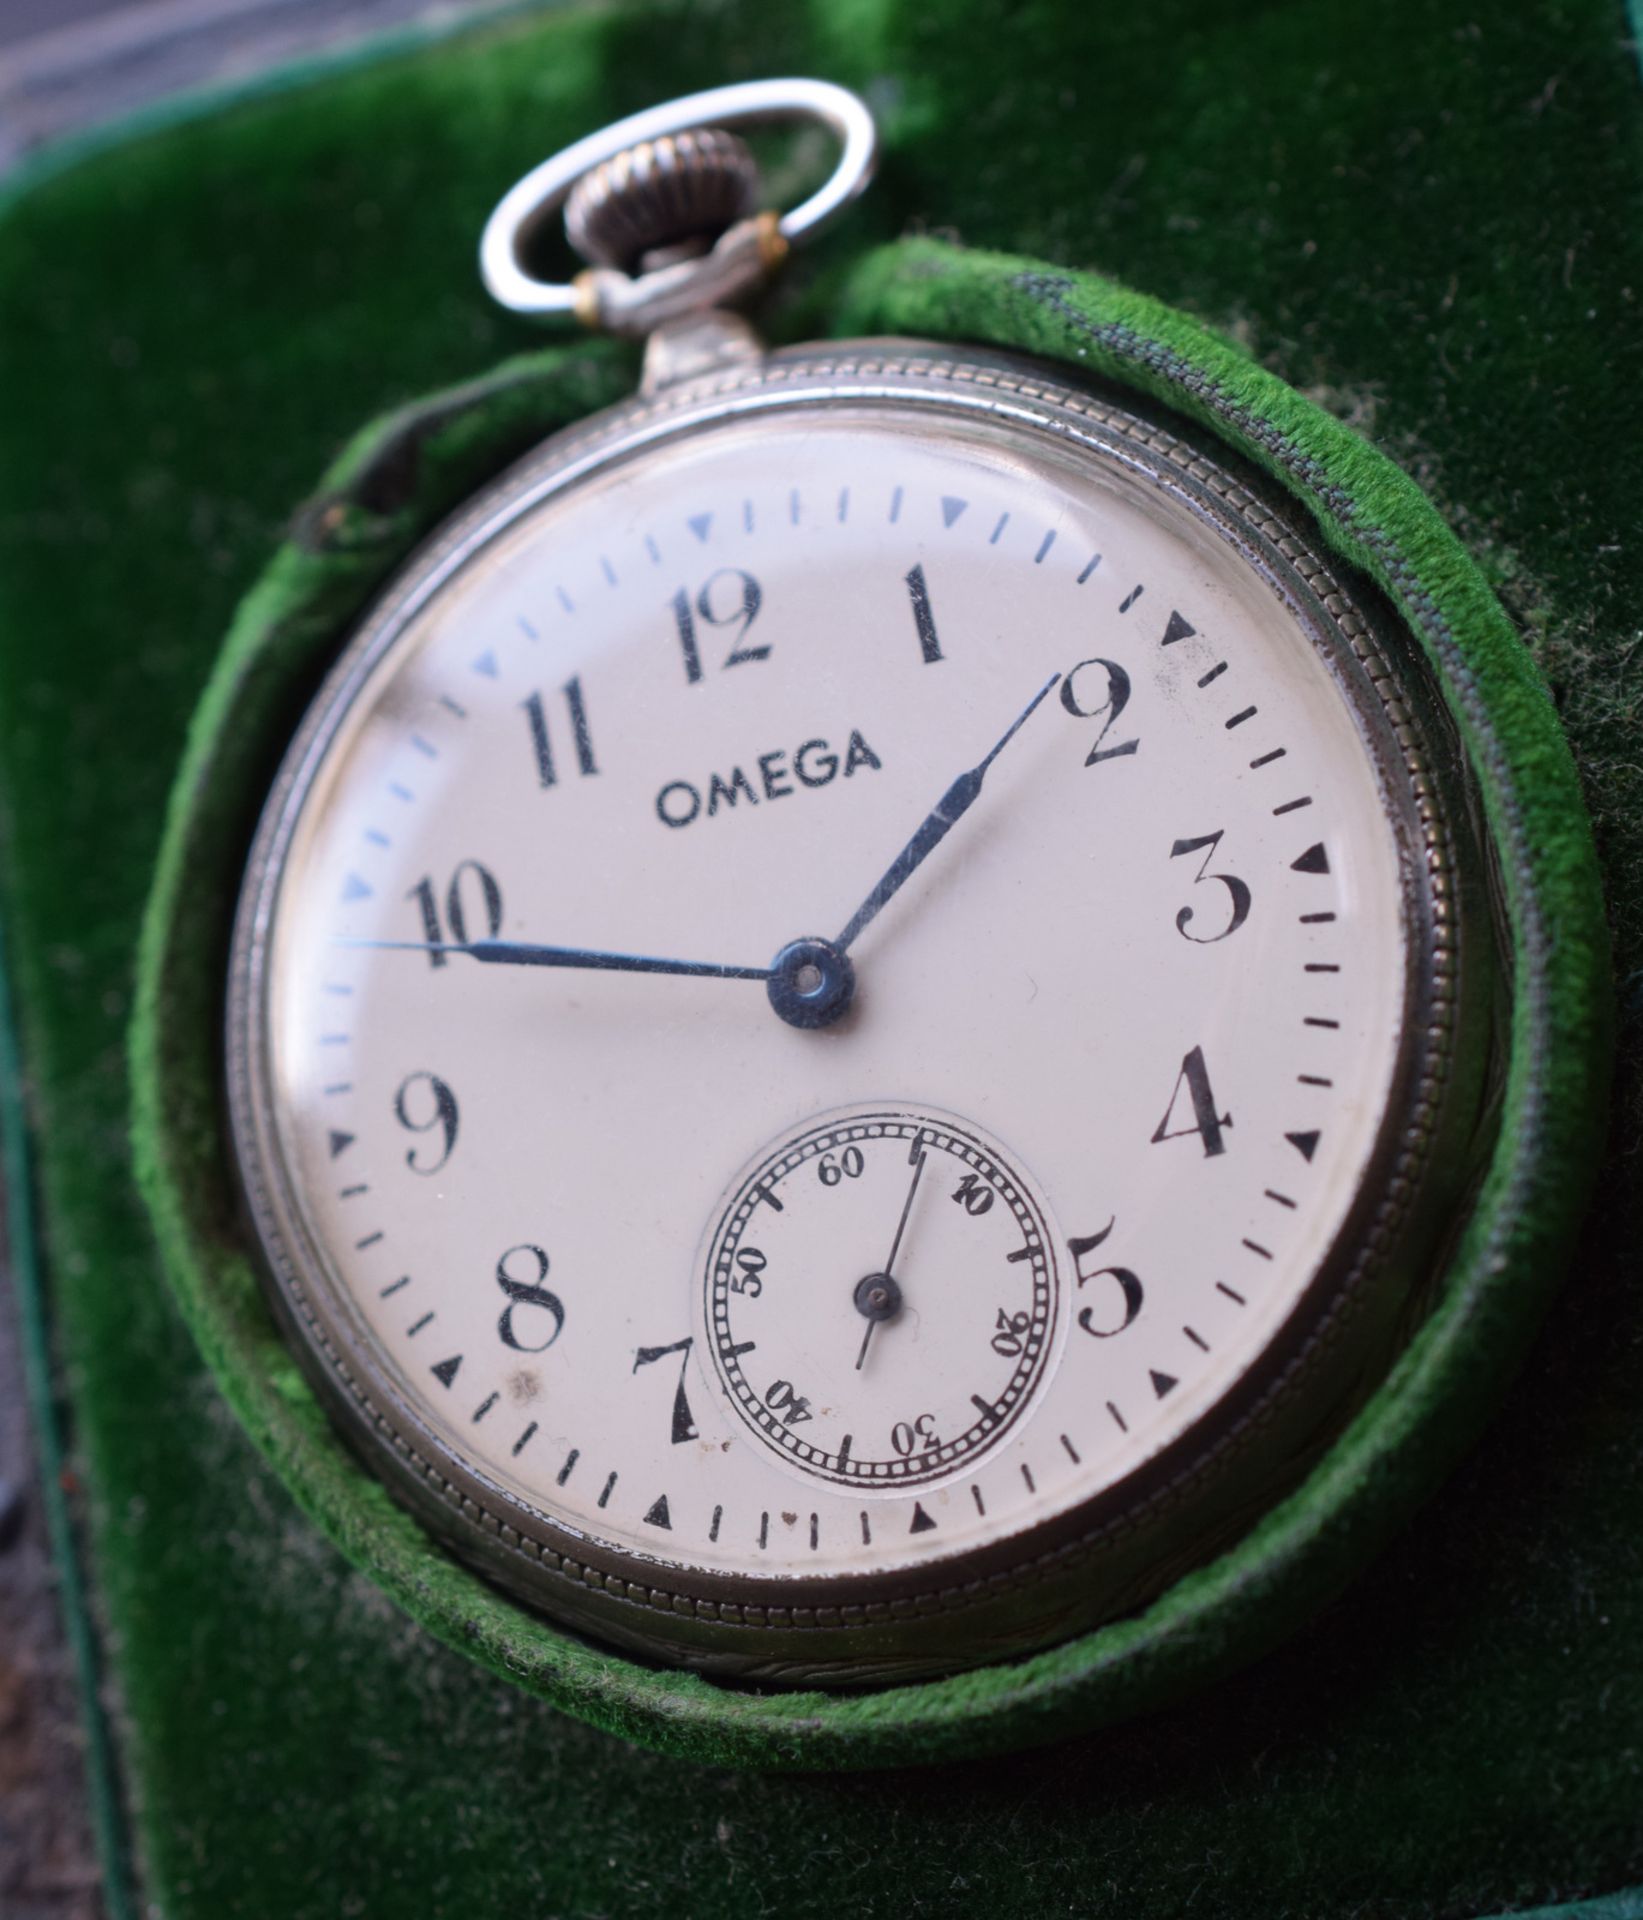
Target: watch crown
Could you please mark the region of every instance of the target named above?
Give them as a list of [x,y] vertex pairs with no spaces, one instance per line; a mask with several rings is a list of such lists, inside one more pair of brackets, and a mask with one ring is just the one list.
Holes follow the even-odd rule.
[[756,164],[746,142],[726,131],[705,127],[669,134],[628,147],[580,178],[565,207],[565,232],[572,246],[591,263],[624,271],[648,270],[708,251],[723,232],[756,211],[759,184]]

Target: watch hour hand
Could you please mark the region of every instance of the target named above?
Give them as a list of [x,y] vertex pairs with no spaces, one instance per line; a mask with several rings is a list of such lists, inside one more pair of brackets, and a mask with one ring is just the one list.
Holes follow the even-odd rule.
[[465,942],[437,942],[369,939],[341,939],[335,944],[358,949],[415,951],[433,956],[460,955],[488,964],[650,973],[764,981],[770,977],[770,967],[755,968],[561,946],[488,939]]
[[919,867],[979,796],[988,768],[1062,676],[1053,673],[982,760],[954,780],[892,864],[863,901],[833,945],[842,954]]

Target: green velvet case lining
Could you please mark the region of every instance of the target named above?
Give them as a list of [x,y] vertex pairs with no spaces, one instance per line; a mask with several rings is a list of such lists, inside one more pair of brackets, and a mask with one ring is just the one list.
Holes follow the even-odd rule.
[[838,330],[933,335],[1025,349],[1138,389],[1212,427],[1298,497],[1338,554],[1373,575],[1420,637],[1468,745],[1500,857],[1516,964],[1502,1134],[1481,1197],[1432,1315],[1388,1382],[1301,1489],[1226,1556],[1182,1581],[1143,1614],[1019,1663],[862,1696],[760,1695],[647,1668],[576,1641],[489,1588],[432,1544],[343,1449],[279,1339],[250,1269],[225,1167],[218,1036],[229,908],[260,799],[307,696],[373,589],[460,498],[530,442],[618,392],[622,373],[607,352],[559,352],[532,358],[368,429],[337,465],[239,617],[190,735],[144,931],[134,1042],[137,1164],[179,1300],[226,1393],[310,1514],[430,1631],[559,1706],[630,1738],[690,1757],[776,1767],[892,1766],[1016,1745],[1155,1705],[1257,1653],[1340,1586],[1472,1439],[1532,1330],[1584,1205],[1604,1114],[1608,951],[1590,835],[1569,753],[1539,680],[1483,578],[1420,492],[1396,467],[1330,416],[1179,314],[1101,279],[926,242],[895,246],[866,261],[844,290]]

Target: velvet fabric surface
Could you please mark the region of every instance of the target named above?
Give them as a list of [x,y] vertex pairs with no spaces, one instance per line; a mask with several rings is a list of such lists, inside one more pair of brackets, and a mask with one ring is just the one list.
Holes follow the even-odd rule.
[[[6,810],[5,910],[34,1102],[46,1244],[145,1877],[163,1911],[208,1913],[805,1911],[828,1907],[1178,1912],[1191,1896],[1258,1913],[1470,1913],[1617,1887],[1641,1871],[1634,1771],[1643,1707],[1631,1478],[1642,1362],[1630,1289],[1636,1182],[1617,1149],[1577,1267],[1506,1410],[1463,1472],[1336,1609],[1255,1671],[1126,1731],[1019,1762],[856,1779],[764,1779],[647,1756],[555,1716],[439,1649],[341,1566],[241,1438],[166,1301],[128,1169],[121,1042],[135,929],[185,724],[232,606],[329,449],[362,414],[490,363],[517,341],[470,282],[471,235],[494,193],[547,147],[654,96],[745,74],[807,67],[876,89],[893,144],[875,208],[787,298],[782,331],[812,331],[865,233],[921,218],[1058,263],[1092,259],[1236,333],[1258,358],[1368,428],[1436,493],[1530,636],[1587,769],[1605,853],[1623,979],[1638,968],[1640,795],[1626,597],[1636,589],[1636,243],[1614,210],[1636,203],[1639,109],[1618,16],[1587,1],[1477,28],[1440,6],[1397,5],[1355,25],[1321,3],[1236,20],[1184,2],[1119,20],[1068,9],[616,10],[553,15],[154,132],[35,181],[1,226],[0,763]],[[1636,1008],[1628,1004],[1622,1097],[1635,1106]]]

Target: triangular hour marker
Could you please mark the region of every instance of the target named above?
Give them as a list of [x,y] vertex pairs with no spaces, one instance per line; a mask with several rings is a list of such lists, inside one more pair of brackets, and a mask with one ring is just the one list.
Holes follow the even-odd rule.
[[1179,1384],[1176,1378],[1156,1370],[1149,1370],[1151,1381],[1157,1397],[1162,1399]]
[[711,511],[688,517],[687,523],[701,542],[705,543],[708,539],[713,517]]
[[935,1521],[926,1512],[921,1503],[915,1502],[915,1507],[909,1533],[919,1533],[934,1529],[936,1525]]
[[358,874],[350,873],[345,882],[342,897],[344,904],[371,897],[373,890]]
[[942,496],[940,504],[945,528],[951,528],[967,508],[968,500],[953,496]]
[[353,1143],[356,1136],[349,1132],[332,1129],[329,1133],[329,1156],[334,1159]]
[[430,1371],[449,1389],[462,1363],[463,1356],[457,1355],[435,1364]]
[[471,666],[473,671],[486,677],[497,678],[499,671],[495,653],[488,650],[475,659]]
[[1194,635],[1197,630],[1177,611],[1172,610],[1166,629],[1160,644],[1166,646]]
[[671,1530],[671,1520],[667,1496],[664,1494],[657,1499],[643,1518],[643,1523],[667,1530]]
[[1308,1162],[1312,1160],[1321,1136],[1318,1130],[1286,1133],[1285,1137],[1302,1155]]
[[1291,863],[1292,870],[1303,873],[1320,874],[1327,874],[1331,871],[1325,846],[1320,842],[1310,847]]

